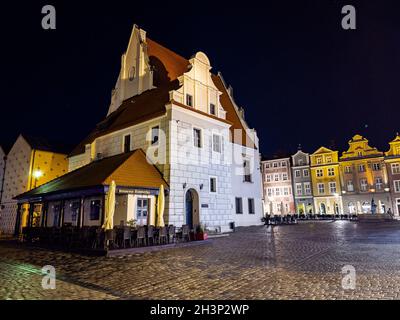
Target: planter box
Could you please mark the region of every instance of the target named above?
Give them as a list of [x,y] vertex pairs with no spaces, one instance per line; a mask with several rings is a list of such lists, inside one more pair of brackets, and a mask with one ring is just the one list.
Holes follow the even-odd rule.
[[195,239],[196,241],[200,241],[207,240],[208,238],[208,234],[206,233],[198,233],[194,236],[196,237]]

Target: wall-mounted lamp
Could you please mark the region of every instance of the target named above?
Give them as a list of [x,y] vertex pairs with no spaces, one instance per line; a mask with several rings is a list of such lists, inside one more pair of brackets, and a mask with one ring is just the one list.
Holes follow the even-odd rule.
[[187,185],[187,183],[183,183],[183,189],[186,189]]
[[385,190],[384,188],[385,192],[389,192],[390,190],[390,188],[385,188]]
[[204,185],[202,184],[200,184],[200,190],[203,190]]

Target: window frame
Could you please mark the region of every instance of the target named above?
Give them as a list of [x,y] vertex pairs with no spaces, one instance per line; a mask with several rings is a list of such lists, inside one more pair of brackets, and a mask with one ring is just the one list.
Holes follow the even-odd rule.
[[[214,176],[210,176],[209,179],[209,193],[213,194],[217,194],[218,192],[218,177]],[[215,187],[215,191],[212,190],[212,180],[216,181],[215,182],[214,187]]]
[[[130,132],[129,134],[125,134],[123,135],[122,144],[122,149],[123,153],[128,153],[132,151],[132,135]],[[126,151],[126,138],[129,137],[129,151]]]
[[[239,197],[235,197],[235,210],[236,214],[243,214],[243,198]],[[239,206],[237,205],[240,204]],[[238,210],[239,209],[241,210]]]
[[[201,128],[193,127],[192,135],[193,143],[193,147],[196,148],[201,149],[203,147],[203,143],[202,130]],[[197,146],[196,144],[197,140],[195,136],[195,132],[198,132],[199,134],[199,142],[200,146]]]
[[[222,153],[222,135],[213,133],[212,136],[212,149],[213,153],[223,154]],[[218,137],[219,139],[219,151],[215,150],[215,146],[216,144],[214,138],[214,137]]]
[[248,198],[248,214],[254,215],[255,213],[255,202],[254,198]]
[[193,95],[186,93],[186,96],[185,101],[187,106],[193,108],[194,106]]

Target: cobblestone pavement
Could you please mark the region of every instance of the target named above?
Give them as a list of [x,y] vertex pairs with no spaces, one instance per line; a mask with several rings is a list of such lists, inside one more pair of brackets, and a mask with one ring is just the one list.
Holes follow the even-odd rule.
[[[0,241],[0,299],[400,299],[400,223],[366,224],[339,221],[328,222],[302,223],[290,226],[244,228],[227,237],[213,239],[207,244],[114,258],[88,257],[75,254],[20,247]],[[52,264],[57,270],[57,290],[41,290],[41,267]],[[341,285],[343,276],[341,270],[344,265],[353,265],[357,271],[356,290],[344,290]]]

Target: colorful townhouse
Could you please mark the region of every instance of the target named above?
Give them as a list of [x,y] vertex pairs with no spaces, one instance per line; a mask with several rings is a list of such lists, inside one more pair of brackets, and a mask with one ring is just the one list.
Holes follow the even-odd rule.
[[312,182],[311,177],[310,158],[309,154],[302,151],[300,146],[298,152],[292,156],[292,173],[293,189],[295,205],[297,214],[315,214]]
[[399,218],[400,214],[400,136],[398,133],[394,140],[389,143],[390,147],[389,151],[385,153],[385,157],[384,162],[386,166],[388,178],[388,189],[391,195],[392,205],[392,213]]
[[340,172],[339,166],[338,151],[331,150],[325,147],[322,147],[310,155],[311,162],[311,166],[310,164],[314,199],[314,205],[317,214],[341,214],[343,211],[341,191]]
[[[0,214],[0,232],[4,234],[13,234],[15,230],[17,215],[17,202],[14,197],[37,187],[65,174],[68,170],[67,150],[63,147],[55,146],[44,139],[21,134],[17,139],[7,155],[6,161],[3,165],[4,178],[0,202],[1,209]],[[21,208],[21,222],[18,227],[26,226],[27,222],[28,209],[26,205]],[[34,225],[39,225],[36,215],[33,220]],[[35,212],[39,211],[40,207],[37,207]]]
[[264,213],[271,215],[280,215],[293,214],[296,212],[293,194],[290,157],[281,157],[276,156],[269,158],[264,158],[262,162],[262,167],[263,171],[262,175],[263,179],[264,201]]
[[166,188],[164,222],[177,226],[188,225],[192,228],[202,225],[208,230],[230,232],[234,223],[238,226],[259,225],[263,216],[262,199],[262,186],[258,137],[256,131],[249,126],[244,116],[244,109],[238,106],[234,100],[232,88],[226,84],[221,74],[212,72],[211,62],[205,53],[198,52],[188,59],[161,45],[148,37],[146,31],[134,25],[127,49],[122,57],[120,71],[106,116],[72,152],[69,156],[69,173],[65,176],[18,197],[19,206],[27,205],[31,208],[37,204],[45,206],[44,226],[60,226],[66,222],[78,226],[101,226],[104,218],[103,208],[112,180],[116,185],[116,211],[114,222],[121,225],[133,220],[140,224],[149,224],[148,217],[153,215],[161,183]]
[[384,153],[369,145],[369,141],[364,137],[360,135],[356,135],[348,142],[349,146],[347,151],[343,152],[340,158],[340,168],[343,208],[345,214],[380,213],[386,213],[389,207],[392,207],[389,189],[389,183],[386,165],[384,159]]

